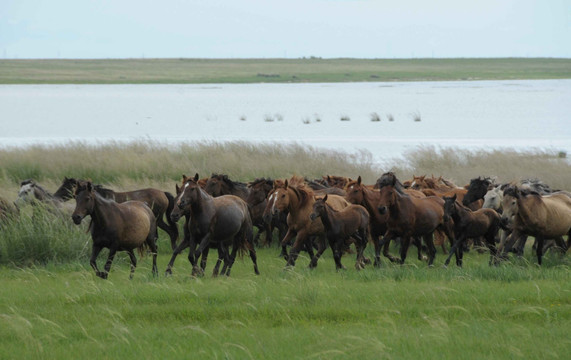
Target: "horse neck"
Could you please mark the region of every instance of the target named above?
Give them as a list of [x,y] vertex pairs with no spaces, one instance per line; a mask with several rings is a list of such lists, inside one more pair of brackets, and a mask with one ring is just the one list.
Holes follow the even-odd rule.
[[[297,192],[293,190],[288,188],[287,190],[289,195],[288,212],[294,217],[299,215],[307,206],[304,208],[302,208],[301,203],[302,199],[298,198],[298,194]],[[314,206],[312,201],[310,206]]]
[[455,210],[454,212],[450,214],[450,216],[453,220],[454,222],[459,224],[462,220],[472,215],[467,209],[456,202],[455,202],[454,206]]
[[361,205],[363,205],[371,214],[375,212],[378,206],[378,205],[375,205],[375,201],[378,204],[380,199],[380,192],[376,192],[365,187],[362,187],[363,195],[363,201]]
[[529,195],[525,197],[522,195],[517,199],[518,211],[518,216],[524,224],[530,225],[534,225],[540,220],[538,216],[540,213],[537,211],[534,213],[530,210],[532,207],[537,210],[545,210],[545,205],[540,197],[536,199],[534,195]]
[[325,228],[329,229],[332,227],[332,223],[336,218],[335,213],[330,205],[326,203],[325,206],[323,213],[321,215],[321,220]]
[[202,214],[208,216],[214,214],[215,210],[213,201],[213,197],[211,196],[198,186],[198,189],[199,194],[197,200],[191,203],[190,209],[191,217],[195,218],[194,217]]
[[400,219],[400,213],[408,208],[410,208],[412,204],[410,197],[404,195],[395,190],[396,197],[396,201],[392,204],[389,206],[389,210],[390,216],[394,219]]
[[91,216],[93,224],[98,225],[104,226],[109,223],[109,217],[113,212],[117,205],[115,202],[110,201],[106,199],[98,193],[94,192],[94,207]]

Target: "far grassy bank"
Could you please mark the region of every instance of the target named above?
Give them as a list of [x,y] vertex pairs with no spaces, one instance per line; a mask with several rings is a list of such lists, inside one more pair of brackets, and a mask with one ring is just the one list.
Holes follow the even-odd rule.
[[571,79],[571,59],[538,58],[452,59],[323,59],[319,58],[295,59],[196,59],[180,58],[175,59],[92,59],[0,60],[0,84],[124,84],[197,83],[324,82],[376,81],[446,81],[469,80],[551,79]]

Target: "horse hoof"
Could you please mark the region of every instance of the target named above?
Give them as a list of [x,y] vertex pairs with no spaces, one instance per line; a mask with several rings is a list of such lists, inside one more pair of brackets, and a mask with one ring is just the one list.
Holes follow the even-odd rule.
[[108,277],[108,273],[99,271],[99,272],[96,273],[97,276],[103,279],[107,279]]

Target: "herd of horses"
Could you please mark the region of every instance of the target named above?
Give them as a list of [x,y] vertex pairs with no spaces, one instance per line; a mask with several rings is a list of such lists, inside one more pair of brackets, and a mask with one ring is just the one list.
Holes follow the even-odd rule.
[[[16,204],[41,202],[57,213],[70,215],[75,224],[80,224],[85,217],[90,216],[89,230],[93,239],[90,263],[99,278],[107,278],[116,251],[126,251],[131,259],[131,278],[137,265],[134,249],[153,253],[153,274],[157,274],[157,228],[168,234],[173,252],[165,273],[171,274],[175,258],[188,247],[193,276],[203,274],[210,248],[218,251],[218,258],[212,274],[217,276],[223,262],[222,275],[229,275],[238,252],[249,253],[255,273],[259,274],[255,249],[264,233],[264,244],[271,245],[274,230],[278,230],[279,245],[287,267],[294,267],[300,251],[308,252],[312,269],[328,247],[332,249],[336,270],[345,268],[341,261],[343,254],[352,252],[351,245],[355,247],[357,269],[362,269],[368,264],[381,265],[381,253],[392,262],[405,263],[410,243],[416,246],[419,260],[426,259],[429,266],[433,265],[438,245],[447,253],[446,267],[454,255],[458,266],[462,266],[464,252],[472,246],[481,251],[487,248],[490,253],[490,264],[496,264],[511,252],[521,255],[528,237],[534,237],[538,264],[541,265],[544,251],[553,245],[564,254],[571,244],[571,192],[553,190],[539,180],[530,180],[501,184],[488,177],[473,178],[468,185],[461,187],[442,177],[417,176],[401,182],[393,172],[386,172],[373,184],[364,184],[360,176],[356,179],[329,175],[313,181],[297,175],[285,180],[259,178],[247,183],[231,180],[227,175],[215,174],[207,178],[183,176],[180,184],[175,184],[176,194],[150,188],[127,192],[116,192],[88,181],[66,177],[53,195],[33,180],[22,181]],[[17,213],[17,207],[0,198],[0,218],[9,212]],[[103,272],[99,270],[96,260],[103,247],[110,250]],[[389,253],[391,241],[399,241],[399,258]],[[374,248],[374,262],[367,258],[363,252],[370,242]],[[183,235],[180,243],[177,222],[184,217]],[[450,245],[449,251],[444,247],[447,239]],[[254,226],[258,229],[254,238]]]

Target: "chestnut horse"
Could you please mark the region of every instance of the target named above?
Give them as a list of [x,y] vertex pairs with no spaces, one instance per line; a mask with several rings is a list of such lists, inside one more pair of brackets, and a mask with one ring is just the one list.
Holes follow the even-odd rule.
[[429,251],[428,265],[431,266],[434,260],[436,251],[433,241],[433,234],[436,229],[440,229],[447,235],[449,239],[454,240],[450,225],[443,220],[444,212],[443,206],[444,202],[441,198],[437,197],[415,198],[405,193],[403,188],[399,184],[398,179],[394,176],[392,182],[387,183],[380,190],[380,198],[379,211],[382,215],[388,213],[387,231],[384,237],[383,242],[389,241],[397,237],[401,237],[401,264],[405,261],[411,238],[416,237],[423,237]]
[[493,259],[496,255],[495,238],[500,226],[500,217],[497,212],[491,209],[481,209],[473,211],[458,202],[456,195],[449,197],[443,197],[444,201],[444,220],[453,219],[455,240],[445,263],[447,267],[452,256],[456,251],[456,264],[461,268],[463,260],[464,242],[469,238],[484,237],[487,246],[491,252],[490,265]]
[[369,215],[366,209],[359,205],[352,204],[338,211],[334,209],[327,203],[328,195],[325,195],[323,198],[315,200],[310,217],[313,222],[316,218],[320,218],[325,229],[326,236],[333,253],[337,270],[346,268],[341,264],[341,257],[344,251],[350,243],[350,240],[354,233],[359,233],[359,238],[355,242],[357,250],[357,257],[355,266],[357,270],[365,268],[365,261],[363,253],[367,243],[369,226]]
[[[295,266],[295,262],[301,249],[305,248],[311,257],[310,268],[316,267],[319,258],[325,250],[325,230],[322,222],[319,218],[314,221],[310,220],[310,214],[312,210],[315,199],[313,190],[303,182],[303,178],[292,177],[290,182],[286,180],[283,187],[276,188],[272,195],[273,199],[272,213],[275,214],[279,212],[288,212],[287,220],[288,230],[282,242],[282,247],[286,246],[290,240],[296,237],[294,244],[287,258],[287,266]],[[336,195],[329,195],[329,203],[334,209],[339,210],[350,205],[347,201],[341,197]],[[312,254],[312,245],[310,240],[314,236],[318,238],[318,250],[314,257]]]
[[502,220],[502,224],[506,225],[511,222],[512,233],[511,235],[512,239],[518,239],[523,236],[534,236],[538,242],[536,252],[538,260],[538,265],[542,265],[542,260],[544,240],[549,239],[554,239],[559,247],[565,252],[570,244],[565,245],[562,237],[567,234],[569,243],[571,234],[571,198],[569,193],[564,192],[560,192],[550,195],[542,196],[536,192],[532,192],[528,194],[523,193],[517,186],[509,186],[504,191]]
[[[75,195],[76,205],[72,218],[75,224],[79,225],[86,216],[91,216],[90,230],[93,242],[90,264],[95,271],[97,276],[107,279],[116,251],[126,251],[130,257],[131,263],[130,277],[132,279],[137,263],[133,250],[137,248],[142,252],[145,247],[149,248],[153,255],[153,262],[152,271],[153,275],[157,275],[157,267],[156,263],[157,253],[156,241],[157,237],[157,230],[155,217],[152,211],[145,203],[138,201],[130,201],[119,203],[104,198],[96,192],[91,182],[85,182],[78,185]],[[103,248],[109,248],[109,255],[103,271],[99,270],[96,261],[99,254]]]
[[[195,252],[190,251],[188,257],[193,269],[193,276],[201,272],[196,263],[196,258],[209,246],[215,245],[218,249],[220,259],[224,259],[224,266],[221,273],[229,276],[238,249],[247,250],[253,262],[255,274],[259,274],[256,253],[252,245],[253,238],[252,223],[246,202],[237,196],[231,195],[225,195],[214,198],[198,185],[199,178],[197,173],[193,179],[188,179],[184,185],[181,194],[171,215],[173,221],[180,219],[180,212],[189,211],[190,215],[190,242],[189,246],[192,251],[199,243],[199,248]],[[218,274],[219,261],[213,272],[214,277]],[[232,253],[228,255],[228,248],[232,244]]]

